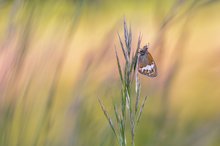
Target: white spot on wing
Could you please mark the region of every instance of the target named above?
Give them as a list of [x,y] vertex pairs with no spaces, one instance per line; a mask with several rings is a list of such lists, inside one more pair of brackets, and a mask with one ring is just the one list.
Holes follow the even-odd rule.
[[141,69],[141,70],[143,73],[146,69],[147,72],[152,71],[153,71],[154,67],[154,63],[150,64],[152,65],[148,65],[142,68]]

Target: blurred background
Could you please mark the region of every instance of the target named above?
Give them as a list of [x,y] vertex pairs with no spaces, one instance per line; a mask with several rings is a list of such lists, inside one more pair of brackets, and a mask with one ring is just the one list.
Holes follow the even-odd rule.
[[220,146],[220,140],[220,42],[220,0],[214,0],[132,0],[15,0],[0,0],[0,146],[116,146],[117,142],[97,101],[97,96],[102,99],[110,115],[114,115],[112,103],[114,99],[120,98],[120,82],[114,50],[114,44],[118,50],[122,63],[124,62],[117,37],[117,31],[123,36],[123,19],[126,18],[127,22],[131,27],[133,37],[132,44],[136,49],[139,32],[143,35],[141,46],[150,44],[149,50],[154,58],[158,69],[158,77],[151,78],[141,75],[141,96],[148,96],[141,120],[136,131],[135,141],[137,146]]

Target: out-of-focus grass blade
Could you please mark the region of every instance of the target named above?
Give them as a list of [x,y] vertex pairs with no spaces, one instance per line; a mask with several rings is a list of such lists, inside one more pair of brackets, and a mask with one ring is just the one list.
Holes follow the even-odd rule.
[[146,95],[143,101],[137,118],[137,123],[139,123],[140,118],[143,111],[144,106],[147,98],[147,97]]
[[110,126],[113,131],[113,132],[115,135],[118,141],[118,137],[114,126],[112,120],[109,115],[106,109],[105,108],[104,104],[103,104],[99,98],[98,99],[99,103],[105,116],[108,121]]
[[121,81],[123,84],[123,77],[121,67],[119,58],[117,52],[116,47],[114,48],[115,50],[115,54],[116,56],[118,69]]

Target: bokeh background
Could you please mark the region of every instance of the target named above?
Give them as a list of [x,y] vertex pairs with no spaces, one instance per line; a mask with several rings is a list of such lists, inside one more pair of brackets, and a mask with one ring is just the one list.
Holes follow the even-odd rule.
[[123,36],[123,20],[126,19],[132,30],[134,48],[136,47],[139,33],[143,34],[141,46],[150,44],[149,50],[157,63],[158,77],[152,79],[140,74],[141,84],[141,96],[148,96],[141,120],[136,131],[135,141],[137,146],[220,146],[220,140],[220,28],[220,0],[215,0],[98,0],[0,0],[0,146],[116,146],[117,143],[98,102],[97,97],[102,99],[110,115],[114,117],[112,101],[120,97],[120,82],[114,50],[114,45],[118,48],[119,56],[123,63],[123,58],[117,37],[117,32]]

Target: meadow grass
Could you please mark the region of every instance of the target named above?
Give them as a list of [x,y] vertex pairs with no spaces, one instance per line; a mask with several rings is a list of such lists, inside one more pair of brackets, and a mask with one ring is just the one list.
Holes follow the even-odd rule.
[[[136,50],[132,50],[132,37],[131,26],[129,29],[126,22],[126,20],[124,20],[124,42],[123,42],[121,37],[119,33],[118,32],[118,37],[125,62],[125,64],[121,65],[120,60],[120,59],[117,52],[117,48],[115,46],[115,54],[117,62],[118,71],[121,83],[121,97],[120,103],[113,103],[114,112],[116,120],[117,121],[113,122],[104,105],[100,99],[98,98],[101,107],[104,114],[107,119],[112,130],[120,146],[126,146],[128,137],[127,139],[126,131],[130,130],[131,144],[133,146],[135,145],[135,130],[138,123],[140,119],[147,97],[147,95],[144,99],[141,105],[140,104],[140,98],[141,86],[136,68],[137,68],[138,50],[140,49],[141,39],[141,35],[139,35],[137,46]],[[132,88],[132,83],[134,76],[136,82],[135,89],[133,89]],[[135,94],[132,93],[135,90]],[[123,70],[122,66],[125,68]],[[129,123],[128,125],[125,123]],[[119,107],[117,106],[120,105]]]

